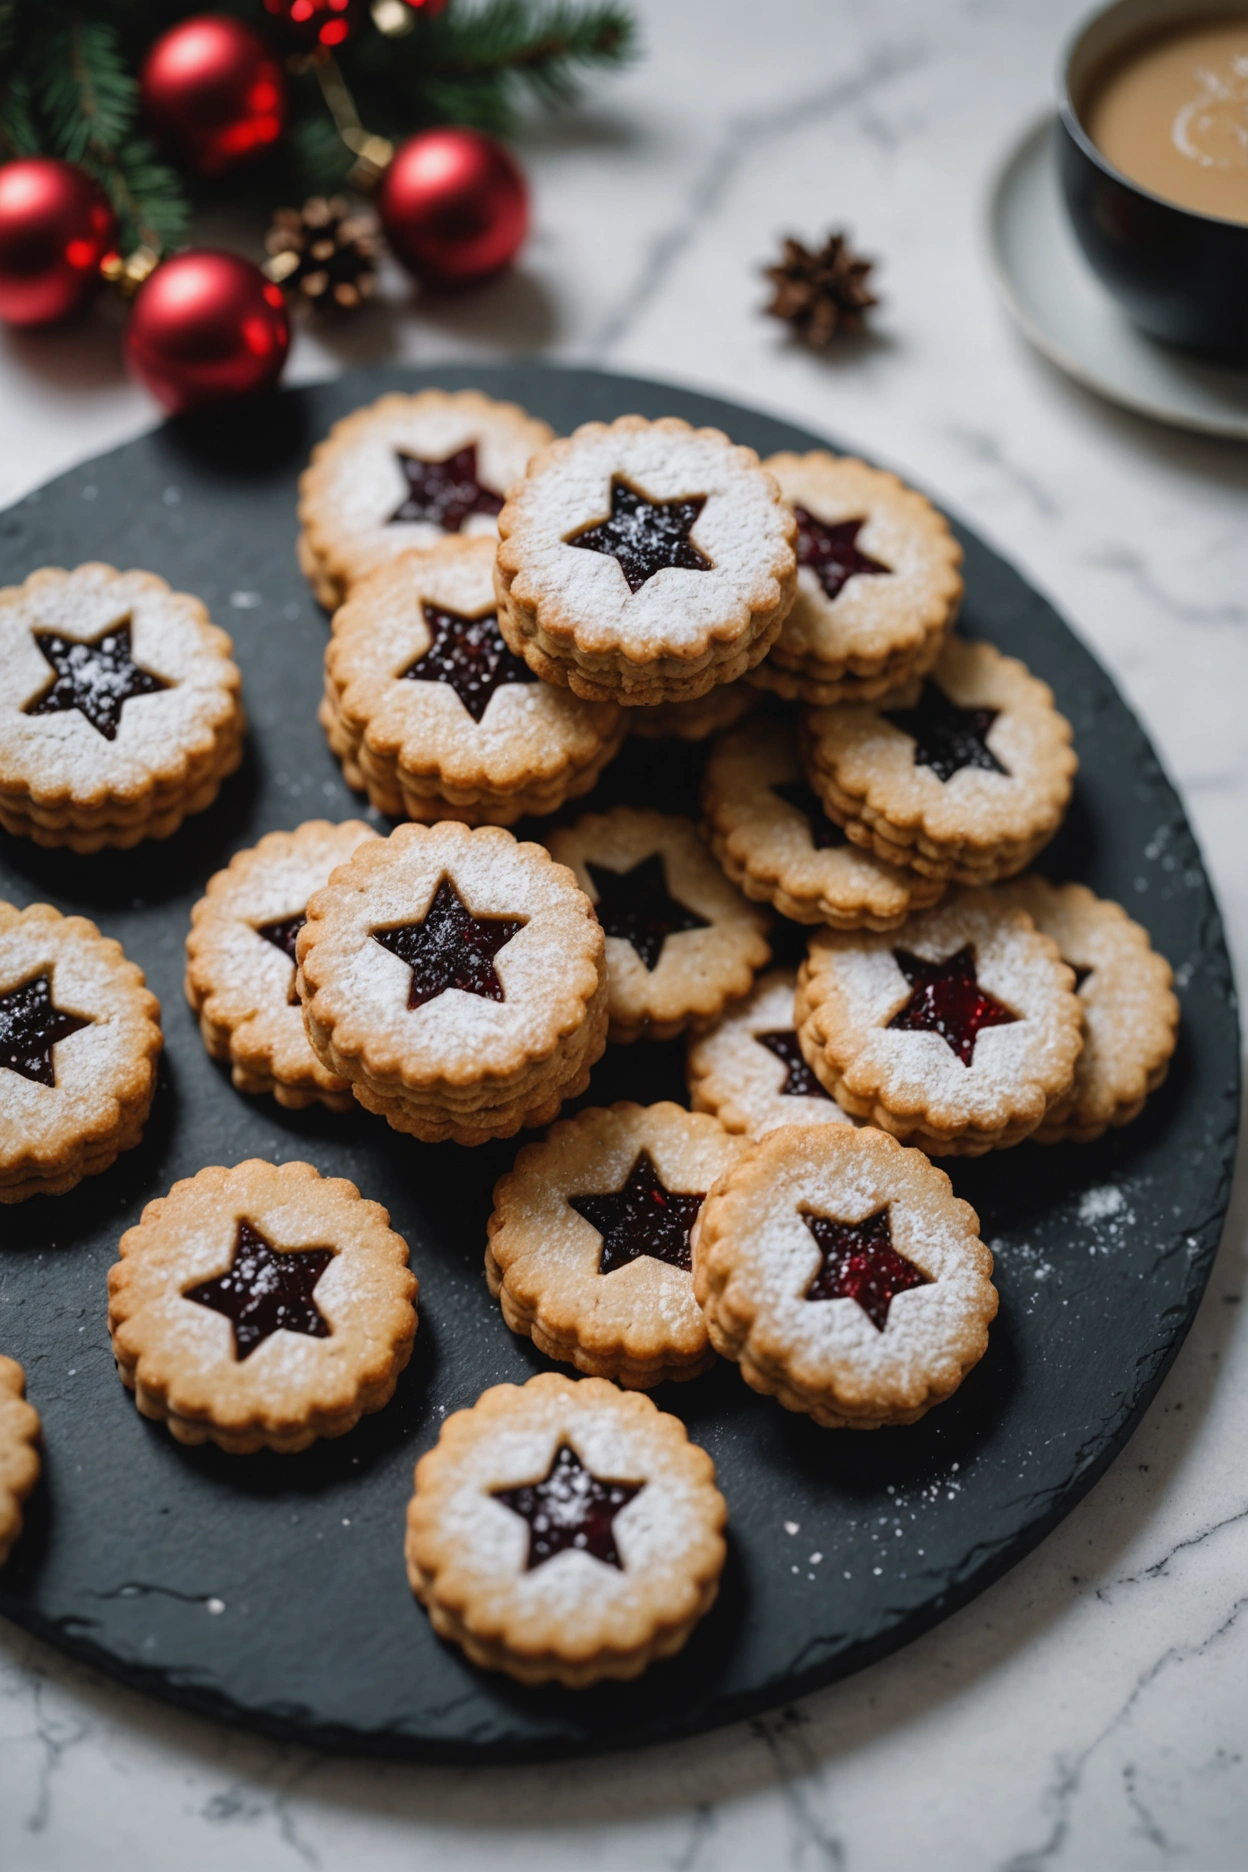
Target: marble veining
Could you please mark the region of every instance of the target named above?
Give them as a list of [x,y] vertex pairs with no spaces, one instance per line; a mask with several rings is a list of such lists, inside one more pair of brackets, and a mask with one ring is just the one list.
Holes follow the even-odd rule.
[[[1136,706],[1191,807],[1239,959],[1248,942],[1248,755],[1242,716],[1248,688],[1248,449],[1166,431],[1095,401],[1029,352],[998,307],[985,263],[981,208],[993,163],[1047,101],[1058,47],[1082,0],[771,0],[641,0],[647,58],[579,115],[534,128],[522,150],[535,186],[536,231],[520,271],[466,300],[407,309],[404,283],[390,270],[378,308],[332,336],[301,329],[291,377],[321,377],[345,362],[491,357],[518,349],[700,383],[845,436],[923,482],[1015,558],[1093,644]],[[123,1866],[130,1872],[390,1868],[730,1872],[771,1864],[791,1872],[936,1872],[1239,1867],[1248,1823],[1248,1492],[1242,1457],[1248,1337],[1244,1322],[1246,1199],[1241,1177],[1222,1251],[1196,1325],[1132,1443],[1079,1509],[999,1584],[908,1649],[793,1708],[693,1741],[606,1761],[476,1772],[322,1758],[204,1722],[98,1677],[12,1627],[0,1625],[0,1862],[8,1872]],[[60,332],[0,335],[0,499],[6,500],[145,427],[150,408],[121,375],[108,314]],[[786,230],[812,238],[843,222],[881,263],[873,334],[814,358],[761,315],[763,266]],[[1185,1252],[1136,1189],[1121,1209],[1106,1198],[1101,1252],[1113,1253],[1113,1227],[1150,1226],[1161,1254]],[[999,1244],[1037,1282],[1056,1276],[1017,1239]],[[32,1390],[72,1387],[74,1374],[32,1373]],[[134,1579],[100,1588],[141,1597],[154,1587]],[[171,528],[182,524],[174,485],[165,492]]]

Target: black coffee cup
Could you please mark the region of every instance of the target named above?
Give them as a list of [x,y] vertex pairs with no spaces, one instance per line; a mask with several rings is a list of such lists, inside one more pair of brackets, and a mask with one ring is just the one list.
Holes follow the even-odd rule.
[[1228,362],[1248,361],[1248,226],[1170,203],[1131,181],[1108,162],[1089,137],[1081,119],[1092,92],[1106,68],[1138,41],[1170,26],[1248,15],[1248,0],[1119,0],[1078,27],[1061,61],[1058,160],[1065,203],[1078,241],[1094,271],[1136,324],[1152,336],[1184,349]]

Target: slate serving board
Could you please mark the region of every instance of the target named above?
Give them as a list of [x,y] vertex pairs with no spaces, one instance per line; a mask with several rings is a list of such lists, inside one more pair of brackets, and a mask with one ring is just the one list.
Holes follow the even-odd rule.
[[[412,1467],[447,1415],[499,1380],[522,1381],[548,1362],[504,1327],[481,1271],[490,1192],[517,1145],[423,1147],[365,1115],[297,1114],[239,1095],[205,1054],[180,988],[188,913],[209,874],[269,829],[359,813],[315,721],[327,624],[295,568],[295,481],[311,445],[337,417],[391,388],[479,386],[547,417],[558,430],[633,410],[715,424],[764,453],[823,440],[753,411],[663,385],[527,363],[495,368],[360,371],[223,418],[171,424],[61,478],[0,516],[0,582],[93,558],[153,570],[200,597],[234,636],[252,725],[247,758],[216,804],[167,843],[83,859],[0,836],[0,897],[90,915],[141,964],[163,1004],[166,1042],[159,1095],[142,1146],[68,1196],[0,1210],[0,1349],[22,1360],[46,1431],[46,1474],[0,1588],[0,1610],[46,1639],[138,1686],[215,1716],[329,1748],[458,1760],[512,1759],[657,1741],[761,1710],[836,1678],[904,1643],[974,1595],[1045,1536],[1121,1450],[1177,1350],[1202,1292],[1225,1214],[1236,1131],[1239,1051],[1234,993],[1217,907],[1181,805],[1114,684],[1041,596],[965,528],[967,594],[962,628],[1028,660],[1074,723],[1082,765],[1069,821],[1042,866],[1126,903],[1175,965],[1183,1007],[1182,1043],[1168,1081],[1136,1124],[1092,1147],[1032,1148],[946,1165],[996,1253],[1001,1309],[987,1356],[954,1398],[915,1427],[867,1434],[825,1432],[748,1391],[731,1365],[657,1396],[713,1454],[731,1511],[730,1556],[719,1601],[683,1654],[634,1683],[582,1693],[529,1690],[475,1670],[436,1638],[406,1588],[400,1542]],[[106,1273],[121,1232],[178,1177],[248,1156],[310,1160],[388,1206],[422,1283],[417,1351],[392,1404],[348,1437],[292,1458],[185,1449],[139,1415],[114,1374],[105,1324]],[[697,749],[634,741],[594,797],[696,810]],[[590,1102],[685,1096],[677,1044],[612,1048],[594,1072]]]

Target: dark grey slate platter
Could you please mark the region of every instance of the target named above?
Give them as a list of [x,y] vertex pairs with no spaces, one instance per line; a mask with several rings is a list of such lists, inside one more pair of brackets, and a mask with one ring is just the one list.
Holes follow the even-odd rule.
[[[1127,903],[1175,965],[1184,1008],[1181,1047],[1167,1084],[1135,1126],[1090,1148],[1020,1149],[950,1170],[996,1253],[1002,1306],[988,1355],[954,1399],[914,1428],[864,1435],[823,1432],[749,1392],[730,1366],[658,1397],[714,1455],[731,1511],[731,1553],[720,1600],[683,1655],[633,1685],[580,1694],[530,1691],[476,1671],[434,1639],[404,1580],[400,1535],[413,1464],[447,1415],[499,1380],[522,1380],[546,1362],[504,1328],[481,1274],[490,1191],[516,1146],[422,1148],[372,1118],[290,1113],[239,1097],[204,1053],[180,989],[188,913],[209,874],[268,829],[359,812],[315,724],[326,624],[295,568],[295,479],[309,448],[336,417],[391,387],[479,385],[544,415],[559,429],[633,410],[713,423],[762,451],[818,446],[820,439],[760,414],[664,385],[520,363],[498,368],[358,372],[225,419],[169,426],[65,476],[0,516],[0,583],[18,582],[32,567],[98,558],[152,569],[203,598],[235,637],[253,726],[247,762],[214,807],[165,845],[83,859],[0,837],[0,897],[90,914],[141,963],[163,1004],[167,1044],[159,1097],[143,1146],[69,1196],[0,1211],[0,1349],[22,1360],[46,1429],[46,1474],[21,1545],[0,1579],[0,1610],[45,1638],[139,1686],[216,1716],[331,1748],[472,1761],[656,1741],[754,1712],[834,1679],[901,1645],[981,1590],[1054,1527],[1122,1448],[1182,1341],[1202,1291],[1224,1218],[1237,1123],[1238,1039],[1234,993],[1217,908],[1181,805],[1112,682],[1044,600],[968,531],[965,630],[1022,656],[1051,683],[1076,728],[1082,767],[1070,819],[1043,866]],[[114,1374],[105,1325],[105,1280],[119,1234],[176,1178],[250,1155],[309,1159],[388,1205],[422,1285],[418,1350],[391,1406],[343,1441],[288,1459],[186,1450],[139,1415]],[[697,753],[636,742],[605,778],[600,795],[693,809]],[[595,1072],[591,1099],[684,1097],[678,1045],[612,1049]]]

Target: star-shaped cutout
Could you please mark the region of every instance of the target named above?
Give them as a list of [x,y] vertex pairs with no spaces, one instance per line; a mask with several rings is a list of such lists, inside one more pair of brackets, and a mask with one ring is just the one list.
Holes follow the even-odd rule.
[[887,1206],[855,1224],[804,1211],[802,1217],[818,1245],[823,1262],[804,1296],[810,1302],[850,1297],[862,1308],[878,1331],[884,1332],[892,1300],[899,1294],[929,1282],[929,1277],[892,1246],[889,1212]]
[[525,662],[508,648],[498,628],[496,611],[471,618],[422,602],[422,613],[432,636],[428,649],[401,673],[406,680],[444,683],[452,688],[476,723],[481,721],[495,691],[505,684],[533,683],[536,679]]
[[129,615],[111,626],[96,640],[80,641],[49,632],[33,632],[36,644],[55,674],[48,687],[22,710],[29,715],[45,715],[77,709],[97,732],[110,742],[117,737],[124,703],[134,697],[155,693],[176,685],[134,664],[131,648],[131,625]]
[[241,1362],[274,1333],[282,1329],[310,1337],[328,1338],[332,1329],[315,1304],[314,1289],[336,1253],[331,1247],[278,1251],[257,1227],[247,1220],[239,1220],[231,1268],[222,1275],[184,1290],[184,1298],[225,1315],[232,1323],[236,1358]]
[[798,531],[796,551],[798,565],[811,568],[829,599],[835,600],[849,579],[857,575],[888,575],[894,569],[861,551],[856,544],[858,534],[865,523],[865,516],[834,523],[821,522],[800,506],[794,509]]
[[91,1024],[91,1019],[60,1010],[53,1002],[50,976],[45,973],[0,996],[0,1069],[7,1069],[47,1087],[54,1087],[56,1083],[53,1049],[57,1043]]
[[887,1023],[892,1030],[936,1032],[966,1067],[971,1066],[979,1031],[1016,1022],[1020,1017],[979,985],[973,946],[968,944],[941,962],[931,962],[903,950],[893,950],[894,957],[912,990],[905,1004]]
[[417,1009],[453,988],[501,1003],[507,996],[494,966],[494,957],[525,925],[527,918],[476,917],[468,910],[449,878],[442,876],[423,920],[370,932],[373,940],[408,964],[411,971],[407,1008]]
[[648,971],[654,971],[669,936],[709,927],[709,921],[675,899],[667,892],[662,853],[654,853],[624,873],[587,861],[586,866],[597,894],[596,912],[605,934],[629,941]]
[[755,1040],[785,1064],[787,1070],[784,1082],[779,1089],[779,1095],[830,1099],[830,1095],[816,1076],[802,1054],[795,1029],[758,1032],[754,1036]]
[[492,1491],[494,1498],[529,1523],[529,1544],[525,1571],[531,1571],[567,1549],[582,1552],[623,1572],[613,1530],[614,1517],[638,1495],[646,1484],[603,1481],[585,1467],[573,1449],[565,1442],[556,1452],[546,1478],[534,1484]]
[[690,1232],[706,1194],[669,1191],[662,1182],[648,1152],[642,1151],[635,1161],[622,1188],[615,1192],[568,1196],[569,1205],[593,1225],[603,1239],[598,1270],[604,1276],[646,1255],[686,1271],[691,1268]]
[[953,703],[933,681],[926,680],[915,708],[882,711],[883,717],[915,742],[914,764],[931,769],[943,784],[964,768],[974,768],[1009,775],[1009,771],[987,746],[986,737],[1000,712],[990,708],[964,709]]
[[770,791],[796,809],[807,819],[814,847],[818,850],[843,847],[848,844],[847,833],[827,815],[820,799],[805,781],[797,781],[772,785]]
[[[256,933],[288,957],[292,965],[297,965],[296,947],[298,935],[306,921],[306,913],[301,913],[286,919],[281,919],[256,927]],[[295,985],[295,974],[293,970],[288,993],[288,1004],[292,1006],[300,1005]]]
[[611,518],[588,526],[566,538],[569,545],[615,557],[633,594],[661,569],[674,568],[697,571],[713,569],[713,562],[695,546],[688,535],[705,505],[706,496],[656,502],[617,477],[611,483]]
[[396,459],[408,485],[404,498],[389,520],[388,524],[422,522],[433,523],[447,533],[459,533],[465,519],[472,515],[494,516],[500,512],[504,503],[501,495],[482,485],[477,475],[476,446],[474,442],[439,462],[426,460],[404,451],[396,451]]

